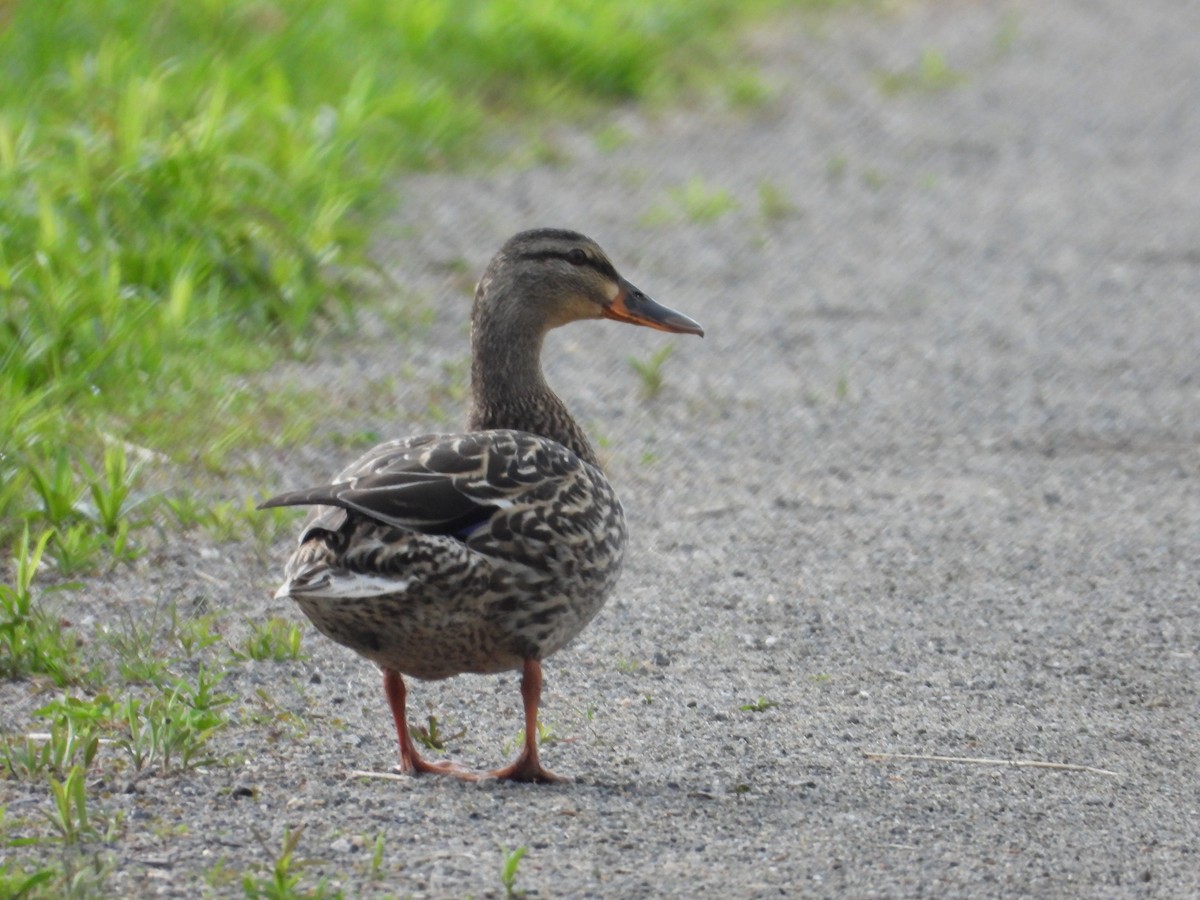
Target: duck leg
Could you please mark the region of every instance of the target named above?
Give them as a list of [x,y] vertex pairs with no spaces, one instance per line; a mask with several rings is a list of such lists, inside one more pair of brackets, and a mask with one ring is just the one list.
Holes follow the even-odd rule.
[[542,683],[542,674],[540,661],[528,657],[524,663],[521,687],[525,721],[525,737],[522,749],[517,759],[511,765],[489,772],[488,777],[515,781],[549,783],[570,781],[572,779],[555,775],[540,765],[537,742],[538,729],[537,725]]
[[383,668],[384,691],[393,715],[399,741],[400,763],[394,770],[399,774],[447,774],[464,780],[475,781],[479,776],[452,762],[430,762],[421,757],[411,739],[406,718],[406,688],[401,675],[393,669]]

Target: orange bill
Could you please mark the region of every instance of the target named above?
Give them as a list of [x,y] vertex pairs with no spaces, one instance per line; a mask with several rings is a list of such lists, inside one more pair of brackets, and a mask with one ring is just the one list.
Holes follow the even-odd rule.
[[645,326],[668,332],[694,334],[702,337],[704,333],[702,326],[687,316],[657,303],[625,279],[621,279],[619,291],[610,305],[604,308],[604,317],[632,324]]

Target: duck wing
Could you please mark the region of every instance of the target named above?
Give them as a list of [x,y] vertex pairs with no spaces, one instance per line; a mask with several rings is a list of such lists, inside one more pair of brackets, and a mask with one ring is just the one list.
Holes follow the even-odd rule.
[[314,510],[302,541],[315,529],[336,530],[350,517],[363,517],[380,524],[423,533],[466,537],[500,510],[511,506],[520,495],[576,471],[583,463],[574,453],[555,441],[527,433],[507,430],[493,430],[461,434],[425,435],[377,446],[343,471],[330,484],[281,494],[260,504],[259,509],[286,506],[332,507],[344,513]]

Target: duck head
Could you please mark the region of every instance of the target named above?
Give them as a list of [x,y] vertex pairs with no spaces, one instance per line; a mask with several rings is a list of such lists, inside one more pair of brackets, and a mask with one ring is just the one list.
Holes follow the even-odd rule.
[[657,303],[620,274],[596,242],[571,230],[546,228],[522,232],[509,239],[489,264],[477,287],[473,323],[476,329],[493,319],[505,320],[511,328],[523,328],[538,334],[567,323],[583,319],[606,318],[668,332],[703,335],[703,328],[691,318]]

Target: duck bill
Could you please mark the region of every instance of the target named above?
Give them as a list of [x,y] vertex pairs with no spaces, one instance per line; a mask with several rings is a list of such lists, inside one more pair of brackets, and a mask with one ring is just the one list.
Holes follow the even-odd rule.
[[625,279],[621,279],[619,290],[611,303],[603,309],[603,317],[632,324],[645,326],[667,332],[693,334],[703,337],[704,332],[701,325],[687,316],[657,303]]

